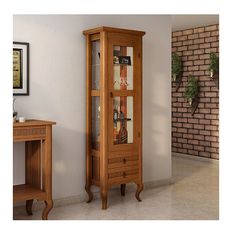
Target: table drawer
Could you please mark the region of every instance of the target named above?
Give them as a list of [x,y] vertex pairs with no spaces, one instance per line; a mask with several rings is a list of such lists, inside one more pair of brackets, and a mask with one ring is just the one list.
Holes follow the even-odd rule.
[[14,141],[21,141],[25,140],[25,141],[29,140],[33,140],[44,139],[46,136],[46,127],[19,127],[18,129],[16,126],[13,130],[13,137]]

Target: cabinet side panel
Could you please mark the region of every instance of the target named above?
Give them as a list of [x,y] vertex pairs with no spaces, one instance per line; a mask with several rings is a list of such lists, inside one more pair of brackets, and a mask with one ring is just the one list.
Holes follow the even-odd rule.
[[92,77],[91,62],[91,57],[92,59],[91,52],[91,42],[90,37],[88,34],[86,37],[86,186],[90,186],[91,184],[91,130],[92,124],[91,111],[91,81]]
[[107,165],[108,159],[107,155],[108,143],[107,137],[108,127],[108,93],[107,72],[107,58],[108,60],[107,53],[107,33],[102,31],[100,35],[101,41],[100,40],[101,45],[100,50],[101,55],[100,56],[101,59],[100,64],[101,68],[100,73],[100,83],[101,89],[100,94],[101,96],[100,101],[101,105],[100,118],[100,180],[101,192],[104,193],[107,191]]
[[142,169],[142,119],[143,121],[142,117],[143,113],[142,108],[142,85],[143,81],[142,80],[142,37],[140,37],[140,39],[138,43],[138,51],[139,49],[138,55],[137,70],[138,82],[137,86],[138,102],[137,108],[138,114],[138,139],[139,157],[139,180],[141,184],[142,182],[142,174],[143,176]]

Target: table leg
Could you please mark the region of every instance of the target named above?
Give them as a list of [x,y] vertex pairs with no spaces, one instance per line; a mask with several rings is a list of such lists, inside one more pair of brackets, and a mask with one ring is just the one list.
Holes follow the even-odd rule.
[[44,191],[46,191],[47,195],[47,199],[45,200],[45,204],[46,206],[42,214],[42,219],[45,220],[47,219],[49,213],[53,206],[52,195],[52,130],[51,126],[47,126],[46,129],[46,138],[43,142],[42,144],[43,148],[43,161],[42,186]]
[[107,209],[107,190],[102,190],[100,194],[101,194],[102,204],[102,208],[103,210]]
[[143,184],[139,183],[141,184],[137,184],[137,189],[135,195],[136,199],[140,202],[142,201],[140,198],[140,194],[143,189]]
[[126,184],[121,184],[120,187],[121,195],[124,196],[125,196],[125,194]]
[[33,199],[29,199],[31,200],[26,200],[26,211],[28,215],[32,215],[32,211]]
[[45,200],[45,205],[46,205],[43,211],[42,216],[42,220],[47,220],[48,218],[48,214],[53,207],[53,201],[51,200],[47,200],[46,202]]

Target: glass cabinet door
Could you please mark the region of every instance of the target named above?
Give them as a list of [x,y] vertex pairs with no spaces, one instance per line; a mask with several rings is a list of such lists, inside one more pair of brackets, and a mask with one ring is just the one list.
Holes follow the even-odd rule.
[[[95,150],[99,150],[100,146],[100,96],[93,96],[92,94],[92,113],[91,118],[92,116],[91,139],[91,148]],[[94,40],[96,41],[92,41],[91,45],[92,51],[92,80],[91,82],[92,86],[92,90],[99,90],[100,88],[100,40]]]
[[97,150],[101,149],[100,148],[100,97],[96,96],[93,96],[92,99],[92,135],[91,133],[92,140],[91,138],[92,145],[92,149]]
[[113,45],[113,64],[112,68],[113,72],[112,79],[112,86],[110,87],[114,95],[111,102],[112,103],[113,117],[113,136],[112,145],[116,146],[121,145],[134,143],[134,92],[133,70],[134,65],[133,54],[134,48],[130,46]]
[[92,41],[92,90],[99,90],[100,84],[100,51],[100,40],[95,40],[97,41]]

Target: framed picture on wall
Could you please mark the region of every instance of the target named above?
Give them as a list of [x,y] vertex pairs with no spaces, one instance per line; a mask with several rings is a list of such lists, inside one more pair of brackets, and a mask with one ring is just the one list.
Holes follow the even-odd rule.
[[29,95],[29,43],[23,42],[13,42],[13,95]]

